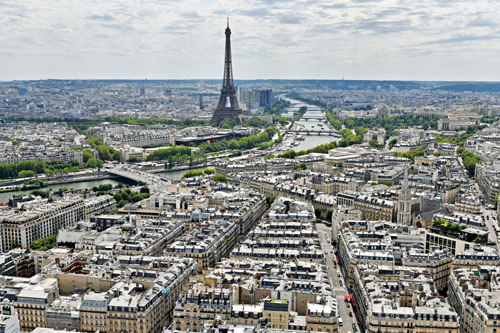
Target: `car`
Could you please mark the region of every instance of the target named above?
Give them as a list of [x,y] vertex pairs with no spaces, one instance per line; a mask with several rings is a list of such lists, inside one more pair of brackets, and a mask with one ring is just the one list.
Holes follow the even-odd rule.
[[338,317],[338,322],[339,326],[343,326],[343,321],[341,317]]
[[[350,317],[354,316],[353,315],[352,311],[350,311],[349,314]],[[354,324],[353,323],[353,325],[354,325]]]
[[355,324],[354,323],[352,324],[353,332],[357,332],[357,328]]
[[341,286],[343,286],[343,284],[341,280],[339,282],[340,287]]
[[341,276],[340,272],[337,272],[337,277],[340,277]]

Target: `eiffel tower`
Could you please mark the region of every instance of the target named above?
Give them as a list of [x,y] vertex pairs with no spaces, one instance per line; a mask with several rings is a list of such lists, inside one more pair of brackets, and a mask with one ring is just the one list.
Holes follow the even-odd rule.
[[212,116],[211,123],[218,126],[223,120],[228,119],[233,120],[235,124],[240,124],[242,121],[242,111],[236,97],[236,91],[234,87],[232,68],[231,46],[230,39],[231,31],[229,27],[229,18],[225,32],[226,37],[225,52],[225,58],[223,84],[218,104]]

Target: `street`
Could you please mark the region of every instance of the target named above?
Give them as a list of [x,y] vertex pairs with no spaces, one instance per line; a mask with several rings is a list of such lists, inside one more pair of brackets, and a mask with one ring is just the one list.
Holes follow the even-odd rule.
[[[353,332],[352,324],[355,323],[355,316],[349,316],[349,312],[352,312],[350,303],[346,303],[344,300],[344,296],[348,294],[345,281],[341,273],[341,278],[337,277],[337,272],[341,272],[335,266],[333,260],[335,256],[333,253],[334,249],[329,240],[331,240],[331,228],[322,223],[316,223],[322,248],[325,253],[326,262],[333,289],[337,299],[337,316],[342,318],[343,324],[342,328],[339,324],[339,332]],[[342,281],[342,286],[340,286],[340,281]],[[358,333],[359,329],[357,329]]]
[[496,210],[486,209],[482,206],[482,213],[485,219],[485,222],[488,228],[488,240],[489,242],[493,242],[496,244],[496,248],[499,249],[498,235],[498,231],[500,228],[497,221]]

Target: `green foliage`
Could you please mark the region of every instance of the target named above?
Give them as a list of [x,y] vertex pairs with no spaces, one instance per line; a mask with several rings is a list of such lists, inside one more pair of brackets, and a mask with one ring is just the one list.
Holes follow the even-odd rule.
[[291,121],[287,118],[279,116],[273,115],[273,123],[278,123],[284,126],[285,125]]
[[127,162],[130,163],[136,163],[140,162],[140,159],[136,157],[132,157],[128,159]]
[[338,168],[339,168],[341,172],[343,169],[343,162],[334,162],[333,165]]
[[[415,115],[407,114],[390,117],[386,115],[382,115],[372,118],[357,118],[339,119],[330,107],[326,111],[326,117],[330,123],[335,129],[340,130],[344,124],[344,126],[351,129],[358,127],[367,128],[385,128],[387,137],[392,136],[394,130],[404,128],[416,126],[421,126],[425,129],[437,129],[437,121],[433,119],[429,120],[424,119],[421,115]],[[397,142],[393,142],[391,146],[389,142],[390,149]],[[364,131],[359,132],[356,130],[357,136]]]
[[20,242],[16,239],[15,239],[11,242],[11,246],[14,250],[16,248],[20,248],[21,246]]
[[266,195],[266,203],[267,207],[270,207],[275,200],[276,198],[276,196],[268,195]]
[[472,241],[475,243],[484,243],[485,241],[479,236],[478,236]]
[[499,120],[499,118],[495,116],[483,116],[480,121],[482,123],[486,123],[490,124],[495,122]]
[[390,148],[388,149],[392,149],[397,142],[397,139],[392,139],[389,143],[388,147]]
[[212,177],[212,180],[218,182],[226,182],[226,174],[217,174]]
[[27,181],[24,182],[22,188],[23,190],[36,189],[47,187],[47,183],[44,182],[37,178],[33,179],[31,179]]
[[111,191],[113,187],[112,184],[99,184],[101,185],[92,187],[92,191],[95,192],[106,192]]
[[269,113],[275,115],[280,115],[284,110],[285,109],[290,106],[290,102],[283,100],[277,100],[271,107],[267,107],[265,110],[266,113]]
[[219,125],[219,128],[224,129],[230,129],[234,128],[235,124],[234,120],[230,119],[223,119]]
[[211,168],[205,168],[203,172],[205,173],[203,174],[209,175],[213,174],[215,171],[215,169]]
[[266,121],[262,120],[257,117],[250,117],[247,122],[246,125],[251,126],[249,127],[263,128],[267,127],[269,125]]
[[133,203],[146,199],[150,197],[150,193],[145,193],[141,188],[141,192],[133,192],[129,189],[125,189],[114,194],[113,196],[117,203],[118,208],[120,208],[124,206],[129,203]]
[[[257,147],[264,148],[273,144],[271,139],[278,131],[273,127],[269,127],[259,135],[252,135],[244,137],[238,139],[224,140],[218,141],[214,143],[202,143],[199,147],[203,153],[208,154],[208,153],[222,151],[227,149],[234,150],[242,150],[251,149]],[[282,138],[278,139],[281,140]]]
[[462,185],[460,184],[456,184],[449,186],[446,190],[446,191],[450,191],[454,189],[458,188]]
[[470,125],[472,126],[468,126],[465,130],[465,128],[461,129],[466,131],[466,134],[460,138],[450,137],[452,138],[443,138],[440,136],[436,136],[436,142],[441,143],[449,143],[458,145],[463,146],[467,140],[471,138],[477,131],[484,129],[487,125]]
[[4,163],[0,164],[0,179],[4,179],[17,178],[20,171],[26,170],[30,170],[37,174],[42,174],[44,173],[50,175],[56,173],[62,173],[75,172],[80,170],[78,162],[65,162],[53,161],[49,162],[39,161],[23,161],[16,163]]
[[475,165],[481,161],[480,157],[473,155],[470,151],[463,148],[464,147],[460,147],[457,149],[457,153],[459,153],[462,159],[464,165],[468,172],[470,176],[474,176],[475,174]]
[[141,186],[140,193],[147,193],[149,194],[150,192],[149,188],[147,186],[143,186],[142,188]]
[[336,114],[332,112],[332,110],[331,108],[327,108],[325,114],[327,119],[334,129],[341,130],[342,126],[342,122],[336,118]]
[[56,239],[57,241],[57,234],[54,234],[48,237],[39,239],[32,242],[31,246],[31,250],[38,251],[46,251],[57,246]]
[[189,170],[185,172],[182,178],[190,178],[203,175],[204,173],[203,171],[199,170]]
[[20,142],[16,140],[13,140],[11,141],[12,145],[16,146],[20,146]]
[[93,157],[89,159],[85,164],[85,168],[97,168],[97,160]]
[[22,170],[18,172],[18,177],[21,178],[30,178],[35,176],[37,174],[32,170]]
[[181,161],[186,162],[191,154],[191,148],[187,147],[169,147],[171,148],[160,149],[156,150],[148,155],[146,159],[147,161],[162,160],[170,160]]
[[425,155],[425,152],[422,146],[404,153],[398,152],[395,153],[395,156],[399,157],[410,158],[413,162],[416,156],[421,156]]
[[311,153],[321,153],[323,154],[328,153],[329,150],[332,149],[336,148],[337,146],[336,142],[332,141],[332,142],[320,145],[317,146],[307,150],[303,150],[296,152],[294,150],[290,150],[277,156],[279,158],[294,159],[295,157],[305,155]]
[[384,146],[383,144],[379,144],[377,140],[375,139],[373,139],[369,141],[369,145],[374,148],[379,149],[383,148]]
[[[338,146],[343,147],[345,147],[350,146],[355,144],[359,144],[362,142],[363,136],[361,135],[354,135],[351,130],[347,128],[343,128],[340,132],[343,138],[338,142]],[[361,133],[362,133],[367,130],[361,127],[357,127]]]
[[151,125],[165,124],[168,125],[176,125],[180,127],[201,126],[207,125],[207,121],[203,121],[188,119],[181,121],[177,121],[169,119],[144,118],[140,118],[120,117],[107,117],[105,120],[110,123],[125,124],[146,126]]
[[[100,159],[104,161],[112,160],[119,161],[121,160],[121,152],[117,150],[115,150],[111,147],[103,144],[102,140],[101,138],[97,138],[91,137],[86,134],[89,143],[93,149],[97,150],[99,158]],[[90,157],[87,153],[86,158],[90,160]]]
[[379,184],[389,186],[389,187],[393,185],[392,182],[384,180],[380,180],[376,183]]
[[43,198],[48,198],[50,193],[50,191],[45,191],[37,189],[37,190],[32,191],[30,194],[34,196],[39,196]]
[[307,111],[307,107],[305,106],[301,106],[303,107],[300,107],[298,111],[294,112],[294,117],[296,117],[296,119],[301,118]]
[[306,170],[306,165],[304,164],[301,164],[294,166],[294,170],[300,171],[305,170]]
[[463,138],[457,138],[453,137],[447,138],[443,138],[440,136],[436,136],[436,142],[441,143],[449,143],[458,145],[462,146],[464,145],[466,140],[463,136]]
[[433,222],[433,226],[441,229],[445,231],[457,232],[462,230],[466,228],[466,226],[462,225],[455,224],[447,221],[443,219],[439,219],[435,218]]
[[94,157],[90,149],[85,149],[83,152],[83,162],[85,163],[90,159]]

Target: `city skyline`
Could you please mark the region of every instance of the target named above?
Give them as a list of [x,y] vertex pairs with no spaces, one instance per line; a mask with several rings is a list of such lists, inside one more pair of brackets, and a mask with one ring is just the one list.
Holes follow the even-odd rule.
[[3,26],[0,81],[51,78],[74,79],[213,79],[221,76],[223,36],[227,15],[231,18],[235,79],[316,79],[431,80],[498,81],[500,77],[500,62],[496,56],[500,48],[495,41],[500,38],[500,25],[495,20],[494,13],[500,11],[500,4],[490,1],[461,1],[451,4],[444,1],[424,1],[417,3],[406,1],[284,1],[213,2],[189,1],[178,7],[174,1],[150,1],[137,4],[131,1],[101,2],[88,1],[81,3],[72,0],[55,6],[32,1],[19,2],[4,0],[0,4],[3,9]]

